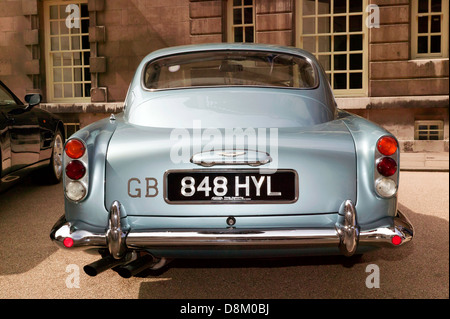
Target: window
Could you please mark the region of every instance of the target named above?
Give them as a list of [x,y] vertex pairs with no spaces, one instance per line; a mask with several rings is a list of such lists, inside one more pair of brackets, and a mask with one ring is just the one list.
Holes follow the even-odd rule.
[[78,101],[90,101],[91,77],[89,65],[90,52],[89,37],[89,15],[87,1],[79,1],[74,2],[60,1],[45,1],[44,12],[46,39],[47,88],[47,99],[51,102]]
[[419,120],[415,122],[415,135],[414,140],[443,140],[443,121],[437,120]]
[[306,58],[275,52],[266,52],[230,50],[228,51],[217,51],[188,53],[158,59],[147,64],[144,76],[144,83],[147,89],[165,89],[185,87],[228,86],[255,86],[293,88],[306,89],[316,87],[318,78],[314,68]]
[[255,9],[254,0],[228,0],[228,24],[228,42],[246,42],[251,43],[255,42]]
[[0,85],[0,107],[6,105],[13,105],[17,104],[15,100],[9,92],[7,92],[7,90]]
[[80,129],[80,124],[79,122],[67,123],[65,121],[64,126],[64,127],[66,139],[70,138],[69,137]]
[[449,0],[419,0],[417,1],[412,1],[412,24],[411,28],[412,40],[412,58],[433,57],[448,57],[448,25],[449,17],[448,13],[449,7]]
[[367,0],[297,0],[296,24],[297,34],[296,45],[314,54],[321,64],[329,78],[332,87],[336,95],[365,95],[367,90],[367,67],[368,62],[367,51],[367,28],[364,22],[364,12]]

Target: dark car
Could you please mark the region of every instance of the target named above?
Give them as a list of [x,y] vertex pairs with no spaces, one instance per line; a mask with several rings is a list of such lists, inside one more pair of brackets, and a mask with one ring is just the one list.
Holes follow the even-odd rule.
[[17,97],[4,83],[0,81],[0,159],[1,167],[0,191],[4,190],[12,185],[22,177],[33,170],[40,169],[45,173],[45,181],[51,183],[59,183],[62,175],[62,157],[64,145],[64,128],[62,120],[53,114],[34,106],[39,104],[41,100],[40,94],[27,94],[25,97],[26,104],[22,103]]

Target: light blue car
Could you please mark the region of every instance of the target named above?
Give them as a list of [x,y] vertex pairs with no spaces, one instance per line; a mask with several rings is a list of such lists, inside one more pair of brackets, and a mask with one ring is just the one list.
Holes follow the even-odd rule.
[[397,140],[388,131],[362,118],[338,109],[327,76],[313,55],[297,48],[262,45],[225,43],[167,48],[153,52],[142,60],[130,85],[122,113],[89,125],[71,136],[66,143],[63,162],[64,172],[65,213],[51,230],[51,239],[61,247],[69,250],[80,249],[101,254],[101,259],[84,267],[85,272],[93,276],[111,267],[124,277],[130,277],[146,269],[158,269],[174,258],[282,257],[304,255],[358,255],[379,247],[399,247],[413,239],[413,226],[397,207],[397,194],[399,179],[399,152]]

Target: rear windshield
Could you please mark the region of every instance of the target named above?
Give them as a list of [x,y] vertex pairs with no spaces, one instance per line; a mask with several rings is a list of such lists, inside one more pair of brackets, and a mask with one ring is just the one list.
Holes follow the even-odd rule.
[[144,76],[144,86],[149,89],[163,89],[191,87],[236,86],[280,87],[306,89],[317,86],[317,76],[311,63],[305,58],[298,56],[270,52],[240,51],[214,51],[190,53],[166,57],[154,60],[147,64]]

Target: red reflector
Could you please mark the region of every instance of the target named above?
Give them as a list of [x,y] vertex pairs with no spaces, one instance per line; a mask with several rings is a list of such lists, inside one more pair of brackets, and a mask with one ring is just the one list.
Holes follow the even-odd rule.
[[80,158],[84,155],[85,151],[85,149],[84,144],[80,141],[76,139],[72,139],[66,143],[65,150],[66,154],[71,158],[76,159]]
[[396,246],[401,244],[402,240],[402,238],[400,236],[396,235],[393,237],[392,237],[391,241],[393,245],[397,245]]
[[394,138],[389,136],[384,136],[386,137],[383,137],[378,140],[377,147],[380,153],[384,155],[389,156],[393,155],[397,150],[398,147],[397,142]]
[[397,164],[395,160],[391,158],[387,157],[383,157],[378,163],[377,165],[377,169],[379,173],[386,177],[394,175],[397,171]]
[[74,243],[73,239],[68,237],[63,240],[63,245],[68,248],[72,247]]
[[65,170],[68,177],[74,180],[77,180],[81,178],[85,175],[86,171],[86,169],[83,164],[83,163],[77,160],[73,160],[67,165]]

